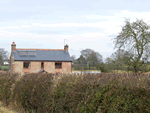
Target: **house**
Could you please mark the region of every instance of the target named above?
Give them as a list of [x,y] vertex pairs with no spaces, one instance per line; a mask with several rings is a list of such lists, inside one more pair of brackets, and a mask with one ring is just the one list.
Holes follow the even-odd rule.
[[72,66],[72,60],[69,54],[68,49],[68,45],[65,45],[64,49],[22,49],[16,48],[16,45],[14,41],[11,45],[10,65],[11,72],[14,73],[36,73],[40,71],[42,69],[49,73],[69,73],[73,70],[71,68]]
[[10,62],[6,61],[2,63],[5,65],[9,65],[9,63]]

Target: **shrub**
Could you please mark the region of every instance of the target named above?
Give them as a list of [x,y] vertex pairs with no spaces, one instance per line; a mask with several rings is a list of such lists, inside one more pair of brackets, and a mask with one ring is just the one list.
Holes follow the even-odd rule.
[[148,69],[147,65],[143,65],[142,68],[141,66],[139,70],[142,72],[148,72],[149,71],[149,67]]
[[5,85],[7,84],[7,78],[5,77],[0,77],[0,98],[1,96],[0,100],[2,101],[2,96],[4,92]]
[[0,79],[1,83],[0,81],[1,85],[1,96],[0,94],[1,98],[1,102],[2,101],[4,105],[8,105],[11,99],[11,89],[13,84],[15,84],[15,80],[18,75],[19,74],[15,74],[11,75],[10,73],[1,73]]
[[8,69],[10,68],[4,68],[1,70],[6,71],[10,70]]
[[84,70],[88,70],[88,67],[84,67]]
[[32,112],[32,111],[40,113],[43,112],[48,112],[51,106],[50,101],[51,103],[51,96],[50,96],[52,89],[51,90],[52,79],[53,75],[51,74],[26,74],[21,80],[17,82],[13,92],[13,98],[19,106],[25,109],[25,111]]
[[[3,104],[4,102],[7,105],[12,101],[17,108],[24,108],[25,112],[32,113],[46,113],[44,112],[51,113],[77,113],[75,112],[83,113],[88,112],[86,113],[107,112],[113,113],[118,112],[142,112],[146,113],[150,112],[150,99],[149,101],[150,95],[150,76],[141,74],[114,74],[110,73],[92,74],[77,75],[73,74],[60,74],[56,75],[52,74],[41,74],[26,74],[19,80],[17,75],[10,75],[6,74],[0,75],[0,85],[5,87],[0,87],[0,93]],[[13,83],[15,85],[11,91]]]

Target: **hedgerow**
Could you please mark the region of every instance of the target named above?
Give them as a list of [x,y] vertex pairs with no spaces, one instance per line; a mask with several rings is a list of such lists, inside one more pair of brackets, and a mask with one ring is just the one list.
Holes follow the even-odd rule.
[[112,113],[121,112],[119,113],[126,112],[143,112],[147,113],[150,112],[150,75],[134,74],[115,74],[111,73],[91,74],[50,74],[33,73],[20,76],[20,74],[11,74],[7,73],[0,75],[0,94],[1,100],[6,107],[12,102],[15,109],[16,107],[18,111],[22,108],[22,112],[31,113],[59,113],[57,112],[66,113],[77,113],[75,112],[83,113],[87,112],[88,113],[105,112]]

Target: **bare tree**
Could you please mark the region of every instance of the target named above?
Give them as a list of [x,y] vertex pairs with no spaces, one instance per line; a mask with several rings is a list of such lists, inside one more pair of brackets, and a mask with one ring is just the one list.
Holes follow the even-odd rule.
[[147,61],[149,57],[150,38],[150,27],[147,23],[142,20],[137,19],[136,21],[131,23],[129,19],[126,19],[125,21],[125,25],[122,27],[122,31],[120,32],[116,38],[114,38],[115,48],[120,49],[124,49],[132,54],[128,59],[128,65],[132,66],[133,67],[135,72],[138,72],[140,66],[141,67],[143,65],[144,61]]
[[72,61],[74,61],[76,58],[76,56],[74,55],[71,56]]
[[81,55],[85,58],[87,62],[93,62],[98,63],[102,63],[103,58],[101,54],[100,53],[93,51],[95,50],[90,49],[86,49],[81,51]]
[[0,49],[0,65],[2,65],[4,61],[4,60],[8,60],[8,53],[5,49],[1,48]]

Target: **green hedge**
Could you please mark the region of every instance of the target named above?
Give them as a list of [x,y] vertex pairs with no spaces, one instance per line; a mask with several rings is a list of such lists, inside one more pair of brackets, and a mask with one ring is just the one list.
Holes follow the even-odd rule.
[[6,107],[11,102],[19,109],[24,109],[25,112],[32,113],[78,113],[76,112],[83,113],[94,113],[98,112],[119,113],[126,112],[130,113],[135,112],[139,112],[150,113],[150,76],[146,75],[124,74],[104,74],[86,74],[82,75],[68,74],[64,75],[60,74],[61,75],[49,74],[27,74],[20,78],[20,81],[18,78],[19,76],[17,74],[13,75],[8,74],[0,75],[0,92],[1,100]]

